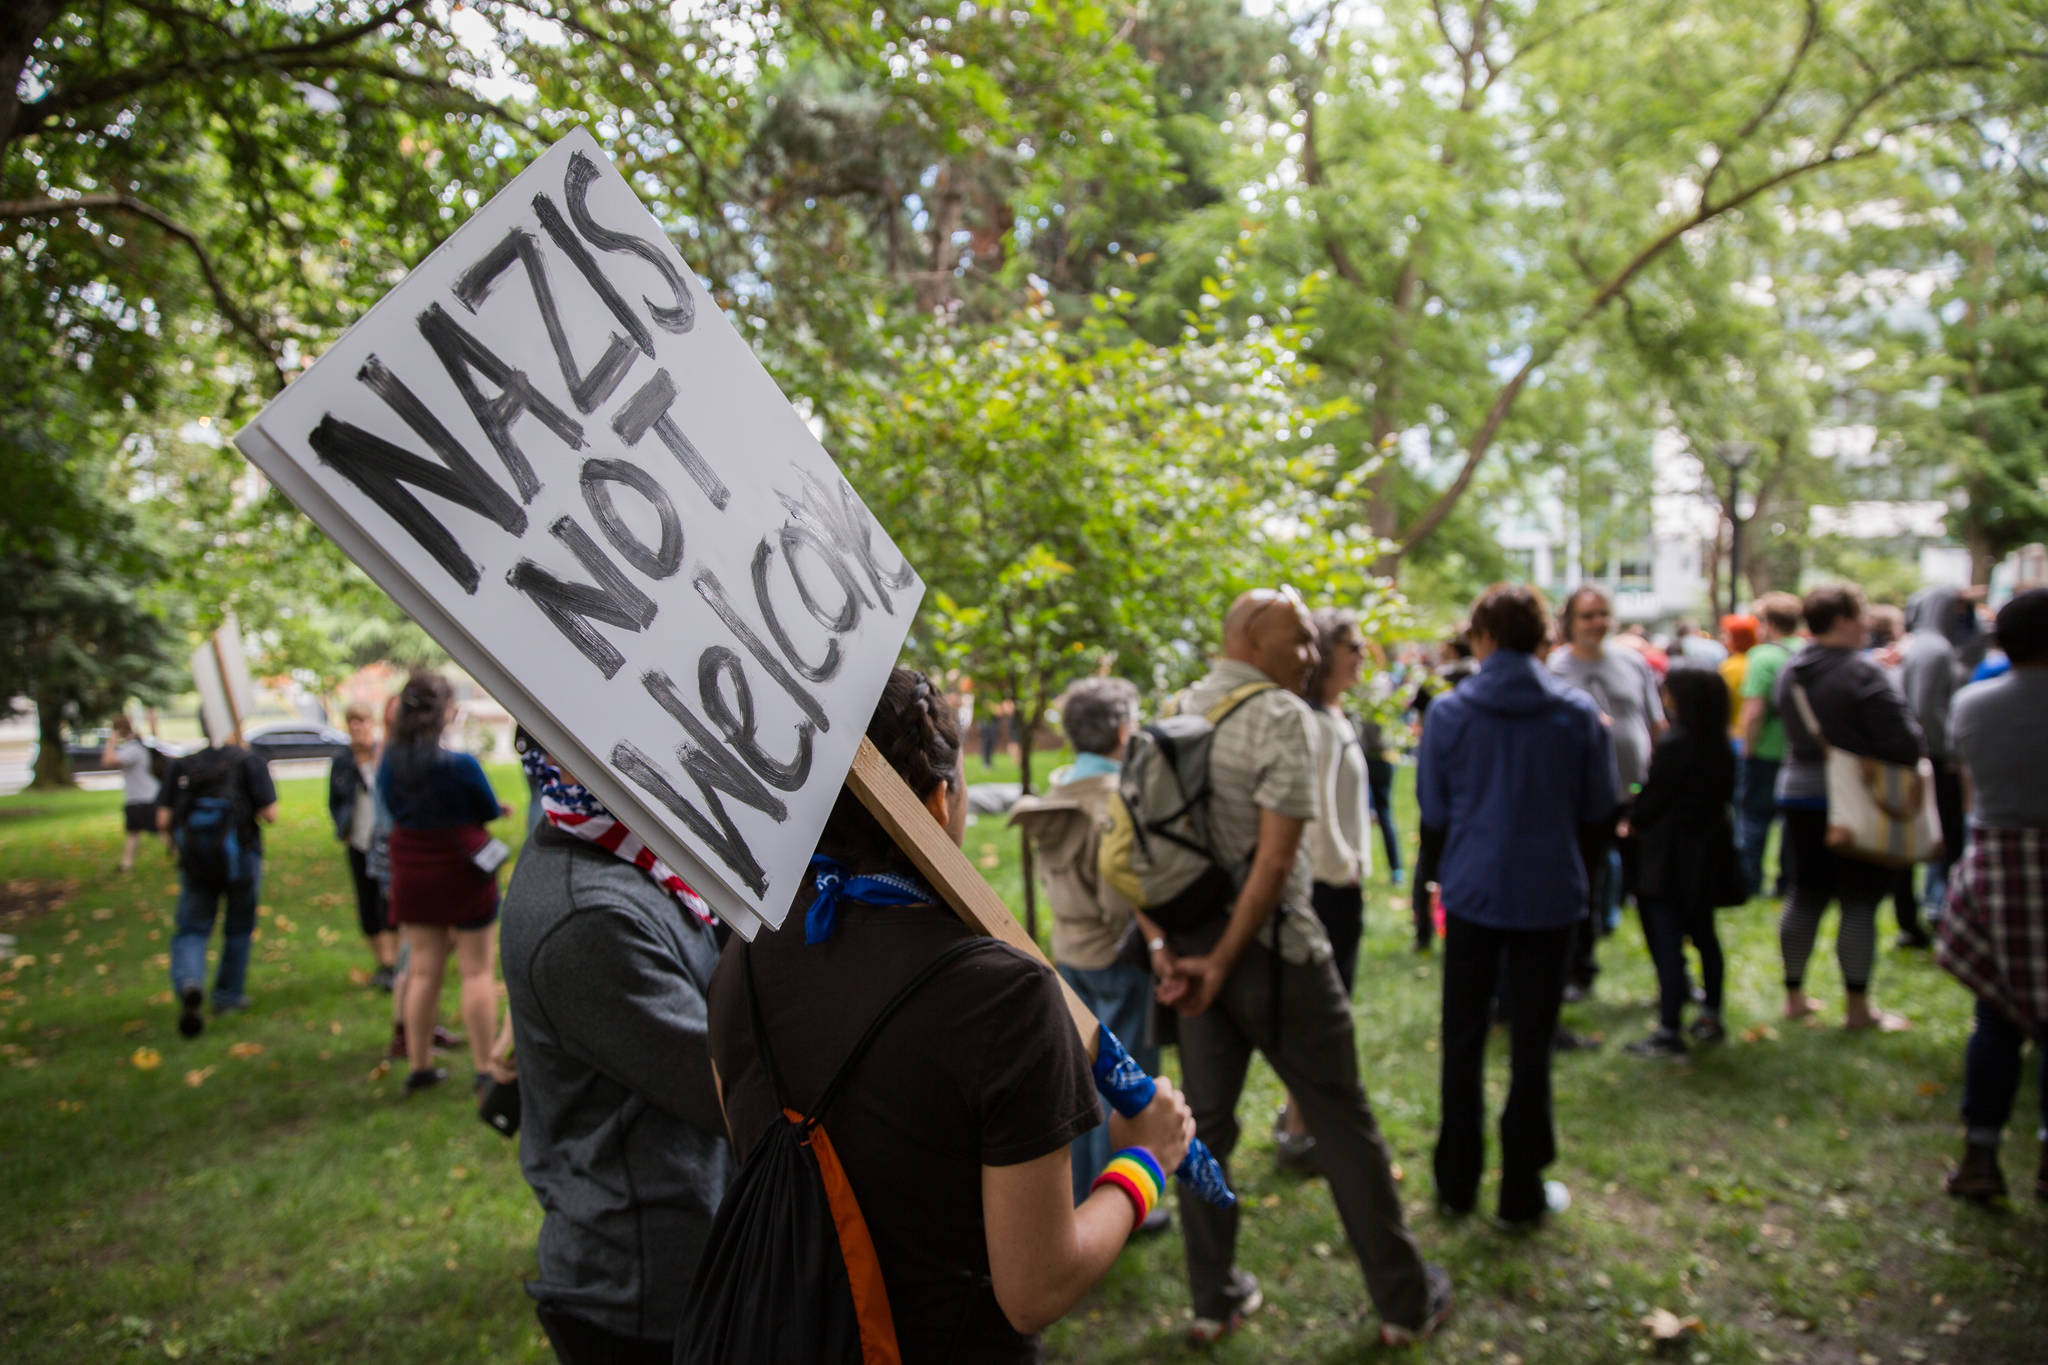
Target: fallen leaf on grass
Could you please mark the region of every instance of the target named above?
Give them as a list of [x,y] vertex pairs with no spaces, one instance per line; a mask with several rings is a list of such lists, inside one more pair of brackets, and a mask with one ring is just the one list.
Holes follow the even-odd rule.
[[1747,1043],[1755,1043],[1767,1041],[1775,1041],[1778,1036],[1776,1029],[1767,1023],[1759,1023],[1745,1030],[1741,1036],[1743,1041]]
[[231,1045],[228,1051],[228,1056],[236,1058],[248,1058],[258,1056],[264,1051],[263,1045],[253,1042],[238,1042]]
[[1942,1083],[1931,1081],[1922,1081],[1917,1088],[1920,1095],[1931,1097],[1945,1093],[1947,1087]]
[[210,1066],[205,1068],[188,1070],[185,1074],[184,1080],[188,1087],[196,1088],[203,1084],[207,1078],[213,1074],[215,1068]]
[[130,1020],[123,1022],[120,1026],[120,1031],[124,1034],[134,1034],[146,1028],[145,1020]]
[[1704,1331],[1702,1320],[1694,1314],[1682,1318],[1668,1310],[1660,1307],[1640,1319],[1640,1324],[1649,1329],[1653,1338],[1658,1341],[1674,1340],[1686,1333],[1699,1333]]
[[370,973],[366,969],[358,968],[351,968],[347,974],[347,979],[351,985],[360,987],[369,985]]
[[367,1079],[371,1084],[382,1080],[390,1073],[391,1065],[388,1058],[377,1063],[368,1074]]
[[161,1064],[161,1054],[155,1049],[145,1046],[135,1049],[130,1058],[131,1065],[138,1070],[153,1070]]
[[112,908],[100,907],[91,911],[91,918],[96,921],[103,921],[113,919],[115,912]]

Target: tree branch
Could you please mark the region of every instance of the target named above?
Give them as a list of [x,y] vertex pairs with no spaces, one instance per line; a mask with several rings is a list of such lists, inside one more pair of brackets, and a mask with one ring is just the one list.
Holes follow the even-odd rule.
[[1780,106],[1818,37],[1821,20],[1818,0],[1807,0],[1805,26],[1799,43],[1781,78],[1764,102],[1727,143],[1717,146],[1714,162],[1702,180],[1700,194],[1702,203],[1710,199],[1712,185],[1725,166],[1730,155],[1737,151]]
[[272,342],[255,318],[235,302],[203,242],[194,230],[148,202],[124,193],[108,192],[67,197],[39,196],[15,200],[0,200],[0,221],[61,216],[96,209],[120,212],[149,221],[185,244],[193,254],[218,312],[267,364],[274,377],[273,392],[284,389],[287,374]]
[[385,27],[411,9],[416,0],[398,0],[361,21],[305,41],[206,56],[187,54],[158,66],[119,73],[69,89],[59,89],[21,106],[14,131],[17,136],[33,131],[77,111],[126,96],[179,77],[213,77],[254,68],[280,68],[348,46]]

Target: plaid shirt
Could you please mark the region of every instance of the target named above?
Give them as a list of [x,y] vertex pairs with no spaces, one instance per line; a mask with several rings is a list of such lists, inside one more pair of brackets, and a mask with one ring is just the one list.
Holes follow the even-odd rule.
[[1971,990],[2038,1038],[2048,1034],[2048,830],[2037,828],[1997,828],[1972,825],[1968,847],[1950,883],[1948,910],[1936,927],[1936,956],[1941,965]]
[[[1256,846],[1261,809],[1306,822],[1317,817],[1317,734],[1308,706],[1294,693],[1278,687],[1247,699],[1217,729],[1210,753],[1211,831],[1218,856],[1230,864],[1249,860]],[[1277,925],[1279,954],[1290,963],[1302,964],[1330,959],[1332,952],[1326,933],[1310,907],[1312,872],[1307,840],[1304,835],[1283,890],[1279,907],[1261,930],[1257,941],[1274,948]],[[1249,664],[1223,658],[1181,697],[1182,713],[1206,711],[1239,686],[1271,679]]]

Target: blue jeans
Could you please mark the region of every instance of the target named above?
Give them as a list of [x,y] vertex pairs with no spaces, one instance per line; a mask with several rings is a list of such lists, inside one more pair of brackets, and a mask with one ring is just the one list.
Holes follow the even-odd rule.
[[[1974,1028],[1966,1046],[1964,1088],[1961,1111],[1969,1142],[1994,1147],[2011,1116],[2021,1079],[2023,1051],[2028,1038],[2020,1026],[1980,998],[1976,1001]],[[2035,1039],[2042,1132],[2048,1133],[2048,1038]]]
[[[1158,1048],[1144,1043],[1154,984],[1150,971],[1135,966],[1115,965],[1099,969],[1084,969],[1058,963],[1057,972],[1092,1010],[1100,1023],[1121,1041],[1130,1055],[1150,1075],[1159,1075],[1160,1061]],[[1086,1199],[1091,1183],[1107,1162],[1112,1151],[1107,1123],[1109,1111],[1106,1101],[1101,1101],[1102,1124],[1075,1139],[1071,1146],[1072,1179],[1076,1205]]]
[[182,992],[186,986],[205,984],[207,946],[221,898],[226,897],[224,937],[212,998],[217,1007],[242,1001],[262,878],[261,857],[244,855],[250,876],[221,890],[202,890],[181,879],[170,950],[170,971],[174,992]]
[[1763,861],[1771,824],[1777,817],[1775,786],[1781,764],[1778,760],[1749,757],[1742,761],[1737,818],[1737,845],[1750,896],[1763,894]]

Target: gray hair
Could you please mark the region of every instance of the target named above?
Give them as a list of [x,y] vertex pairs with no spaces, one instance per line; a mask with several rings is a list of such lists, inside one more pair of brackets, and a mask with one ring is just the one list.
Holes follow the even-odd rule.
[[1132,682],[1116,677],[1089,677],[1076,682],[1068,688],[1060,703],[1062,726],[1070,743],[1077,752],[1107,755],[1117,750],[1120,729],[1137,718],[1138,690]]

